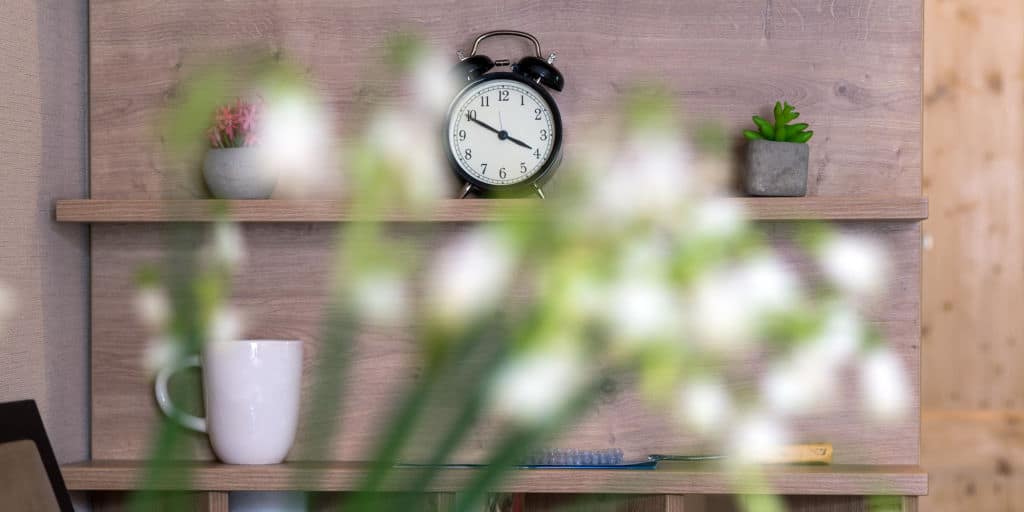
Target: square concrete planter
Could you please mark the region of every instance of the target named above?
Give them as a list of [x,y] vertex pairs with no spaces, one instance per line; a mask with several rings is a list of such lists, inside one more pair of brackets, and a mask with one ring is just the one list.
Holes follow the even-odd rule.
[[807,182],[809,155],[809,146],[805,143],[780,142],[764,140],[751,140],[747,148],[746,159],[746,173],[744,179],[744,187],[747,194],[753,196],[777,196],[792,197],[805,196],[807,192]]

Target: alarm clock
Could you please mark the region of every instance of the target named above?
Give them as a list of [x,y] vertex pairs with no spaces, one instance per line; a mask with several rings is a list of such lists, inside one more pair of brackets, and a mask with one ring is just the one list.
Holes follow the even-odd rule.
[[[511,196],[535,194],[544,199],[542,187],[560,163],[563,134],[561,116],[555,101],[545,88],[560,91],[564,88],[564,76],[552,65],[557,55],[553,53],[543,60],[539,41],[532,35],[521,31],[499,30],[484,33],[477,38],[468,57],[459,52],[460,61],[454,69],[455,78],[465,84],[456,95],[448,110],[444,131],[448,160],[454,172],[463,183],[460,195],[463,199],[473,193],[488,196]],[[495,60],[478,53],[480,43],[489,37],[506,36],[525,38],[532,43],[536,55],[524,57],[514,63],[507,59]],[[502,67],[509,67],[509,71],[491,71]]]

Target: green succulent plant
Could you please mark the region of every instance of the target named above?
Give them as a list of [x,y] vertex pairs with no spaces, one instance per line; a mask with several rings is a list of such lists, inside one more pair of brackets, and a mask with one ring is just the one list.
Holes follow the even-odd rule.
[[786,103],[776,102],[774,109],[774,124],[770,123],[765,119],[756,115],[752,118],[759,131],[747,130],[743,132],[745,137],[750,140],[765,140],[782,142],[805,143],[811,139],[815,132],[807,130],[808,123],[788,124],[798,118],[800,114],[794,110],[796,108]]

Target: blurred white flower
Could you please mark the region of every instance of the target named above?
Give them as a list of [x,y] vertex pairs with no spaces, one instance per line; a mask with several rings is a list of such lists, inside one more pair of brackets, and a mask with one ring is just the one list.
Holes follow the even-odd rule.
[[625,348],[634,348],[646,343],[665,340],[678,333],[684,310],[679,303],[674,291],[668,283],[662,280],[644,277],[622,277],[609,291],[607,318],[613,341]]
[[452,324],[461,324],[489,309],[505,294],[516,265],[516,255],[508,241],[482,226],[461,235],[435,254],[435,260],[428,278],[428,306],[433,315],[443,323]]
[[771,415],[761,412],[755,412],[744,418],[736,424],[732,432],[727,454],[730,461],[740,464],[756,464],[776,460],[789,442],[790,436],[783,422]]
[[207,343],[213,343],[233,341],[239,340],[243,329],[242,324],[242,316],[238,310],[229,306],[223,306],[215,310],[211,316],[208,327],[207,338]]
[[621,225],[637,218],[651,219],[674,225],[679,221],[679,213],[685,205],[685,198],[691,190],[691,176],[688,171],[689,155],[682,142],[669,136],[644,132],[633,136],[617,156],[607,173],[596,180],[590,190],[589,209],[598,218]]
[[235,268],[244,263],[246,259],[246,249],[243,235],[238,224],[231,222],[221,221],[214,224],[213,231],[213,240],[211,250],[213,260],[230,268]]
[[740,281],[720,270],[704,276],[694,287],[691,306],[689,311],[695,343],[704,348],[719,353],[733,353],[747,348],[753,343],[756,313],[748,306],[747,295],[750,291],[742,288]]
[[449,195],[450,172],[438,155],[442,154],[440,138],[430,116],[418,115],[408,111],[394,110],[385,110],[375,114],[368,129],[368,143],[380,153],[393,171],[401,174],[393,177],[404,192],[404,196],[415,204],[428,204]]
[[134,301],[135,311],[144,326],[154,332],[161,330],[166,326],[170,318],[171,310],[170,302],[166,291],[162,287],[154,286],[145,286],[138,291]]
[[865,296],[875,294],[881,290],[886,280],[886,251],[879,241],[865,236],[840,234],[830,238],[820,250],[819,258],[826,277],[843,292],[859,296]]
[[910,404],[910,387],[902,364],[897,354],[888,348],[875,348],[864,356],[860,368],[860,376],[861,392],[866,411],[875,419],[881,421],[895,421],[901,419],[908,411]]
[[837,366],[846,362],[857,352],[864,337],[864,326],[856,310],[844,304],[837,304],[828,310],[823,330],[811,341],[811,345],[815,347],[821,357],[822,364]]
[[716,380],[702,378],[686,384],[680,392],[677,414],[686,425],[702,435],[712,434],[723,427],[733,414],[733,403],[728,391],[722,383]]
[[761,391],[764,404],[774,413],[780,415],[803,414],[823,410],[833,403],[832,399],[836,393],[836,371],[820,357],[818,346],[805,344],[798,347],[784,360],[777,363],[762,376]]
[[167,367],[177,362],[181,357],[183,353],[181,343],[175,338],[168,336],[160,336],[148,340],[144,350],[142,364],[144,369],[152,375]]
[[337,176],[331,175],[331,123],[325,107],[303,93],[296,91],[286,91],[267,95],[263,117],[260,123],[257,147],[261,154],[261,159],[269,171],[279,175],[275,195],[294,198],[320,197],[337,188]]
[[411,73],[411,79],[414,95],[414,106],[425,108],[427,115],[441,116],[445,113],[454,95],[457,91],[458,82],[453,80],[450,60],[436,51],[432,51],[417,57]]
[[362,317],[372,323],[388,325],[399,324],[406,316],[408,311],[406,286],[401,276],[396,273],[383,273],[379,272],[359,275],[354,277],[353,289],[355,305]]
[[730,278],[738,280],[733,286],[738,289],[745,290],[743,296],[746,307],[756,314],[785,310],[794,307],[800,296],[799,279],[778,257],[770,253],[763,253],[743,263]]
[[712,198],[700,202],[693,211],[692,222],[685,224],[681,224],[695,236],[713,238],[723,238],[727,239],[735,236],[742,232],[746,225],[746,213],[742,205],[737,201],[724,198]]
[[566,349],[567,343],[544,344],[554,349],[535,350],[511,359],[495,374],[491,394],[491,406],[500,416],[525,424],[535,424],[550,418],[559,412],[579,390],[586,376],[581,355]]

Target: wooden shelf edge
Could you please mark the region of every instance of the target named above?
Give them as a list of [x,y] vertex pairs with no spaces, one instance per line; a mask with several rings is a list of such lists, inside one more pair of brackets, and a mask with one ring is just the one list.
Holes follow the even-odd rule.
[[[73,199],[56,201],[56,216],[57,222],[107,223],[211,222],[219,217],[214,212],[227,208],[233,221],[244,222],[282,223],[294,222],[307,223],[369,221],[394,222],[468,222],[491,221],[512,217],[518,212],[537,204],[535,199],[514,199],[492,200],[483,199],[443,200],[432,211],[418,212],[403,210],[387,211],[368,217],[352,212],[344,202],[325,200],[290,201],[286,200],[144,200]],[[925,197],[818,197],[789,198],[732,198],[745,208],[753,219],[767,221],[814,220],[855,221],[921,221],[928,217],[928,203]]]
[[[734,475],[717,466],[686,463],[668,463],[653,471],[601,470],[514,470],[494,492],[636,494],[735,494]],[[181,470],[170,472],[176,475],[151,486],[155,490],[225,491],[248,490],[279,491],[291,490],[344,492],[356,490],[367,473],[365,464],[340,462],[299,463],[259,466],[229,465],[209,462],[183,463],[174,464]],[[765,468],[764,476],[769,485],[760,492],[789,495],[884,495],[921,496],[927,494],[927,473],[918,466],[886,465],[876,466],[854,465],[832,465],[828,466],[784,466]],[[129,491],[138,489],[146,464],[132,461],[91,461],[61,466],[67,489],[78,491]],[[478,469],[442,469],[426,492],[459,492]],[[392,471],[392,478],[381,487],[381,491],[408,491],[408,487],[402,485],[416,474],[416,469],[397,469]]]

